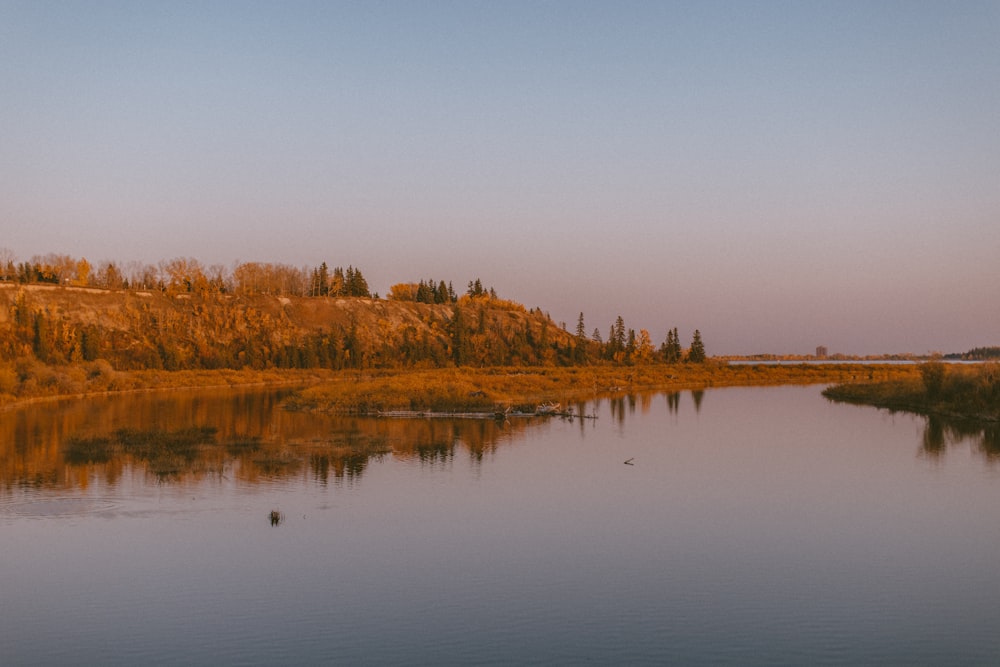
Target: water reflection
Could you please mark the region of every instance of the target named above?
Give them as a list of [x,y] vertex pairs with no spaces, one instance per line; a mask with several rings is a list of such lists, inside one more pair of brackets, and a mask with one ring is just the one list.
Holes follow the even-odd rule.
[[[1000,645],[993,620],[1000,602],[997,522],[983,510],[1000,502],[1000,468],[983,461],[974,448],[955,450],[965,431],[925,420],[825,402],[816,386],[718,389],[695,394],[612,396],[575,407],[574,413],[600,419],[497,422],[359,419],[283,412],[273,392],[234,392],[164,397],[140,396],[44,405],[0,413],[0,529],[3,534],[2,592],[8,610],[0,629],[4,664],[75,664],[81,655],[101,664],[173,663],[270,664],[389,664],[552,663],[707,664],[994,664]],[[973,436],[996,458],[996,433]],[[945,467],[922,458],[926,449],[949,458]],[[157,448],[169,443],[179,450],[160,462]]]
[[704,396],[704,390],[692,390],[691,394],[694,402],[696,412],[700,412],[702,403]]
[[[479,465],[504,442],[514,441],[545,420],[538,418],[508,420],[377,419],[288,412],[280,408],[286,391],[227,390],[168,395],[142,395],[35,405],[0,413],[0,487],[85,488],[98,482],[114,485],[136,470],[162,484],[216,478],[235,479],[249,483],[298,476],[322,485],[357,480],[374,463],[387,456],[430,466],[447,466],[461,456]],[[951,446],[969,442],[989,462],[1000,460],[1000,425],[985,425],[928,418],[918,447],[920,457],[940,460]],[[620,431],[638,412],[648,414],[661,394],[671,415],[683,413],[681,392],[613,393],[589,402],[571,403],[581,433],[597,424],[592,418],[603,412]],[[692,409],[700,414],[705,407],[705,391],[690,391]]]
[[357,479],[373,461],[389,456],[431,465],[449,463],[460,454],[479,464],[505,440],[515,439],[541,420],[527,417],[501,422],[493,420],[381,419],[286,412],[279,405],[287,392],[230,390],[189,394],[130,396],[29,406],[0,413],[0,488],[25,487],[85,488],[97,481],[114,485],[132,471],[139,471],[161,483],[223,477],[253,483],[275,478],[301,475],[321,484]]
[[939,459],[944,455],[949,447],[968,443],[989,462],[1000,461],[1000,424],[986,424],[963,420],[950,420],[937,416],[928,416],[922,435],[921,454],[930,459]]

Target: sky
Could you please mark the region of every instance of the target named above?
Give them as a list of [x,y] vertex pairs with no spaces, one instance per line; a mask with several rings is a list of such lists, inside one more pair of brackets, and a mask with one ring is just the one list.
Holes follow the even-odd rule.
[[546,311],[574,331],[579,313],[605,336],[617,316],[658,343],[676,326],[685,345],[699,328],[709,354],[813,353],[818,345],[843,354],[955,352],[1000,342],[1000,2],[808,2],[473,2],[140,2],[0,0],[0,243],[21,261],[51,252],[121,262],[194,257],[206,265],[248,261],[360,267],[373,290],[429,278],[451,280],[459,290],[476,277],[503,296]]

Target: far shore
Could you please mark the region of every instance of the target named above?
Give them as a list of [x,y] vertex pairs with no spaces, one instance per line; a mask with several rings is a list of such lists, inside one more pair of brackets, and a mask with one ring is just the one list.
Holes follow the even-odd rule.
[[45,401],[75,400],[140,392],[227,389],[246,387],[292,387],[297,390],[287,403],[290,409],[363,414],[395,410],[474,411],[527,407],[546,402],[587,400],[608,395],[732,386],[754,386],[867,382],[918,377],[917,367],[888,364],[756,365],[710,362],[703,364],[655,364],[636,366],[529,367],[332,370],[283,370],[115,371],[106,365],[63,366],[36,366],[32,394],[0,396],[0,408],[7,409]]

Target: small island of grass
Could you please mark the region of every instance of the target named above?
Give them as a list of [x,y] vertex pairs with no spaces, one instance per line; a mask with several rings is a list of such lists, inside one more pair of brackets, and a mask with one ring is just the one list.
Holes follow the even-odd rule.
[[895,411],[905,411],[927,415],[988,422],[1000,421],[1000,364],[993,363],[971,366],[965,366],[935,362],[930,362],[919,365],[920,377],[899,378],[875,383],[842,384],[831,387],[824,391],[825,397],[837,401],[868,405]]

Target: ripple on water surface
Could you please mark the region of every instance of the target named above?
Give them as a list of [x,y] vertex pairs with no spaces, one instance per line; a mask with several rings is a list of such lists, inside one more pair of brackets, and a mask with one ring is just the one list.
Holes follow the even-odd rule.
[[34,518],[38,519],[53,518],[109,515],[114,513],[119,507],[118,503],[110,499],[104,498],[32,498],[0,501],[0,514],[22,518]]

